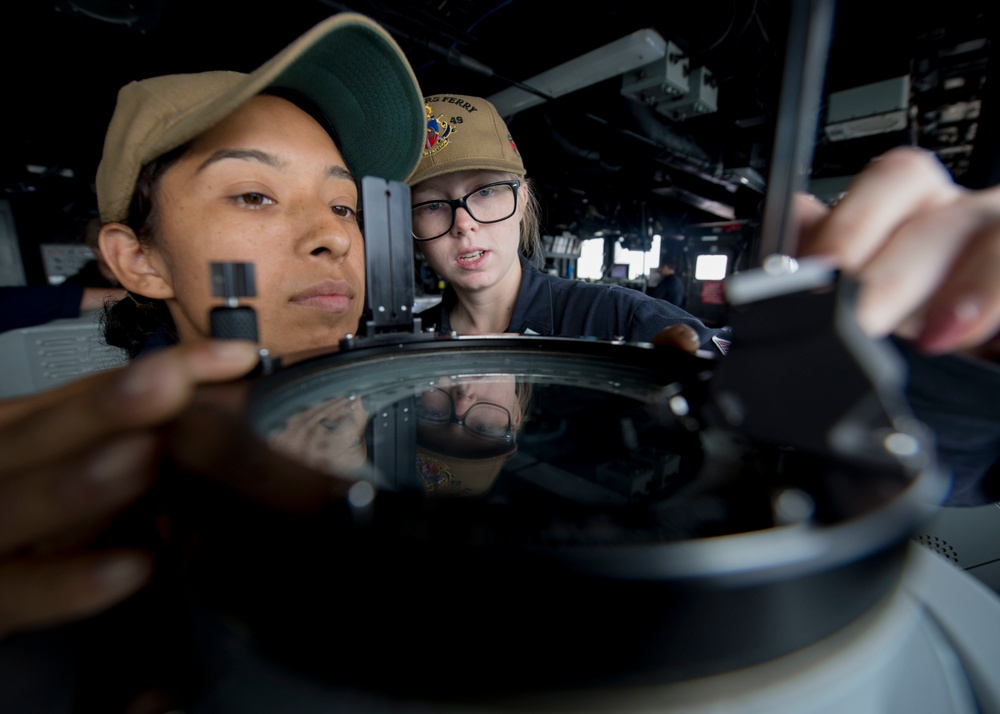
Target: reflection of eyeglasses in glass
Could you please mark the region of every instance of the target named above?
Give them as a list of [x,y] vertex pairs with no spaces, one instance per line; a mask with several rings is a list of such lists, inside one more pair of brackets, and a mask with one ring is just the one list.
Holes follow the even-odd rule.
[[519,180],[509,180],[484,185],[458,199],[440,199],[418,203],[412,206],[412,233],[415,240],[420,241],[432,240],[448,233],[454,225],[456,210],[463,207],[476,222],[486,224],[501,222],[509,218],[515,213],[517,204],[517,191],[520,185]]
[[454,401],[449,392],[436,388],[423,392],[416,406],[418,420],[438,424],[456,423],[476,436],[487,440],[509,442],[513,440],[512,419],[510,412],[500,405],[488,402],[478,402],[470,406],[461,418],[456,415]]

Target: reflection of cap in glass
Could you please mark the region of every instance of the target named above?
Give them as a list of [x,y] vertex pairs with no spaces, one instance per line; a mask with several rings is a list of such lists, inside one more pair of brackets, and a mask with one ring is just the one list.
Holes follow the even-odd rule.
[[102,159],[97,172],[97,196],[102,221],[124,221],[141,167],[213,127],[254,96],[269,88],[291,90],[310,99],[326,116],[338,134],[345,163],[358,179],[370,174],[389,180],[404,180],[416,164],[424,130],[424,111],[417,79],[398,45],[384,29],[363,15],[340,12],[315,26],[252,73],[220,71],[160,76],[130,83],[121,89],[106,137]]
[[434,496],[478,496],[487,493],[495,482],[504,463],[516,453],[516,445],[503,453],[477,458],[449,456],[417,445],[417,472],[423,481],[428,494]]

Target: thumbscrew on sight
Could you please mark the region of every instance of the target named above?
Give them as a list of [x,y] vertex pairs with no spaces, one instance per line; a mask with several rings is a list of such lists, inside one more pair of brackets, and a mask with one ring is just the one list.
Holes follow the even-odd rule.
[[225,298],[225,305],[213,308],[210,313],[211,333],[213,337],[224,339],[241,339],[258,342],[258,335],[256,313],[252,307],[240,304],[240,298],[255,296],[254,264],[250,263],[222,262],[211,264],[212,296]]

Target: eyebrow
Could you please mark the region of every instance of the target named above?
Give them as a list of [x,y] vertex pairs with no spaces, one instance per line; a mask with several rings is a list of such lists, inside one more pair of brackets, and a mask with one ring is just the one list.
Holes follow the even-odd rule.
[[[231,159],[249,161],[263,164],[278,169],[285,169],[285,163],[272,153],[250,149],[224,149],[214,153],[205,160],[198,168],[199,172],[211,165],[224,160]],[[347,180],[356,183],[354,176],[349,170],[344,167],[336,165],[327,166],[325,173],[325,178]]]

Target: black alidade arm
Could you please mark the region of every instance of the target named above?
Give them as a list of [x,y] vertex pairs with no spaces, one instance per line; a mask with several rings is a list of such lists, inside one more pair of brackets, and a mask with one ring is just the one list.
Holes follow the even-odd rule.
[[421,332],[420,320],[413,315],[413,308],[415,303],[414,258],[412,243],[410,189],[404,182],[387,180],[373,176],[367,176],[362,179],[363,220],[365,239],[367,283],[366,294],[365,325],[368,338],[380,333]]

